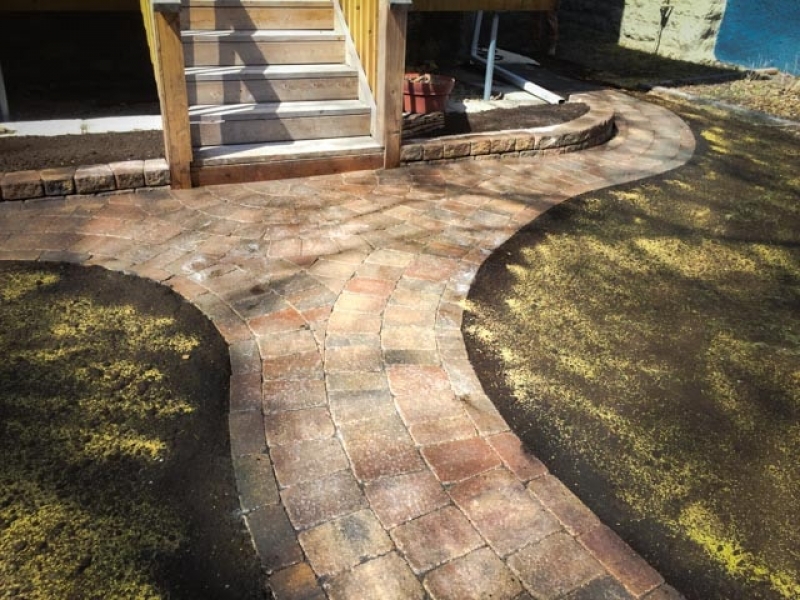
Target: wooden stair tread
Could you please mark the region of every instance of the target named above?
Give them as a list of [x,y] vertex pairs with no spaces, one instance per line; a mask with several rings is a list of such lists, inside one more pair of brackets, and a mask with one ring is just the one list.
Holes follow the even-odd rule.
[[348,155],[369,154],[382,152],[382,146],[369,136],[349,137],[309,140],[302,140],[231,145],[195,147],[193,165],[198,167],[267,162],[279,160],[284,161],[330,157],[344,154]]
[[291,118],[315,116],[329,116],[351,114],[362,114],[371,112],[369,106],[358,100],[331,100],[319,101],[301,101],[213,105],[195,105],[189,107],[190,123],[259,119],[270,119]]
[[325,40],[326,41],[342,41],[346,38],[343,33],[332,30],[316,30],[312,29],[304,30],[260,30],[187,30],[180,32],[184,42],[292,42]]
[[269,7],[286,8],[300,7],[305,8],[327,8],[332,6],[332,0],[182,0],[181,6],[187,8],[212,8],[216,7],[227,8],[265,8]]
[[342,64],[312,64],[310,65],[269,65],[247,66],[214,66],[186,67],[185,72],[188,81],[239,80],[246,79],[299,79],[311,77],[352,77],[358,75],[355,68]]

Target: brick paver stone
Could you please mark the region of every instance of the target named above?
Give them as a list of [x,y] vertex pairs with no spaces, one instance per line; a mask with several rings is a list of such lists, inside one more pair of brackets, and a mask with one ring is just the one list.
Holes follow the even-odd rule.
[[544,600],[554,600],[581,587],[591,580],[606,574],[604,569],[586,549],[566,533],[558,532],[539,542],[531,544],[509,557],[508,564],[520,578],[528,590],[537,598]]
[[332,475],[312,481],[303,483],[284,489],[281,493],[282,500],[290,519],[297,529],[305,529],[332,519],[358,510],[367,506],[367,501],[357,482],[349,471],[342,471]]
[[275,600],[325,600],[325,594],[318,586],[315,573],[307,563],[300,563],[275,572],[269,578],[269,587]]
[[574,535],[579,535],[595,528],[600,524],[599,520],[565,485],[552,475],[548,475],[532,481],[527,488],[547,509],[553,513],[567,530]]
[[284,510],[280,505],[263,507],[248,513],[245,517],[257,551],[263,566],[269,572],[303,561],[303,554],[294,530],[288,519]]
[[525,449],[520,439],[514,434],[510,432],[505,432],[486,438],[489,443],[501,458],[504,464],[522,481],[528,481],[543,476],[548,472],[545,465]]
[[540,503],[529,495],[523,486],[514,475],[504,469],[497,469],[482,474],[454,486],[450,490],[451,497],[466,514],[500,556],[504,556],[530,543],[536,542],[559,530],[560,526],[556,519],[542,507]]
[[428,470],[391,477],[385,477],[366,484],[365,491],[370,504],[385,528],[390,529],[400,524],[423,515],[448,504],[450,500],[438,480]]
[[590,582],[566,596],[563,600],[595,600],[599,599],[608,600],[635,600],[620,583],[611,577],[601,577]]
[[481,548],[464,557],[452,561],[432,571],[425,576],[423,584],[433,600],[483,600],[489,598],[493,600],[514,600],[523,590],[519,581],[503,562],[488,548]]
[[464,440],[457,440],[423,448],[421,452],[439,479],[444,483],[454,483],[501,465],[500,458],[483,438],[474,437]]
[[305,441],[276,447],[271,450],[271,454],[274,464],[275,474],[282,487],[289,486],[320,478],[348,468],[349,463],[339,440],[335,438]]
[[380,418],[341,424],[340,433],[355,474],[363,482],[386,476],[403,474],[420,470],[424,465],[415,445],[399,417],[395,414]]
[[466,554],[484,544],[482,538],[462,513],[456,507],[448,506],[397,527],[390,533],[400,551],[404,554],[415,573],[423,573],[445,562]]
[[276,446],[294,443],[302,441],[328,438],[334,435],[335,429],[328,410],[322,407],[318,407],[265,415],[266,438],[271,446]]
[[393,547],[390,539],[371,510],[366,509],[320,525],[312,529],[300,533],[298,538],[315,572],[320,576],[329,576],[350,568],[366,560],[389,552]]
[[386,555],[364,563],[349,571],[333,577],[325,584],[330,600],[374,600],[379,598],[383,600],[422,600],[425,595],[422,587],[404,560],[393,552]]
[[663,577],[636,553],[614,532],[606,526],[602,525],[584,534],[579,538],[581,543],[592,552],[605,567],[633,594],[638,597],[658,587],[664,582]]
[[267,454],[249,454],[234,457],[234,464],[236,475],[236,482],[239,495],[241,508],[245,511],[249,511],[259,507],[277,504],[280,500],[271,462]]

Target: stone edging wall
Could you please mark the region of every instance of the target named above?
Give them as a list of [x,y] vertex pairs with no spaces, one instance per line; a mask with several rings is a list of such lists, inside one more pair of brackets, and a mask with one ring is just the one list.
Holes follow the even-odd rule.
[[[587,101],[590,107],[589,112],[579,118],[560,125],[546,127],[479,134],[470,134],[420,140],[410,140],[404,143],[401,149],[401,161],[406,164],[418,162],[433,162],[455,160],[477,160],[497,158],[526,157],[553,154],[560,154],[584,149],[604,143],[614,135],[614,113],[613,108],[606,106],[599,107]],[[576,102],[584,99],[580,95],[572,97]]]
[[0,174],[0,201],[23,200],[45,197],[57,197],[78,194],[92,194],[125,190],[134,190],[140,188],[165,186],[170,184],[170,172],[166,159],[135,160],[85,166],[23,171]]

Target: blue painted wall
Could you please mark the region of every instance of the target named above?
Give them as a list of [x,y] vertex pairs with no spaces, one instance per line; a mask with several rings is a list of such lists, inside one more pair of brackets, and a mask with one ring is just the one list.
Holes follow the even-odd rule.
[[776,67],[784,71],[800,75],[800,0],[727,0],[722,23],[717,39],[715,54],[719,60],[753,68]]

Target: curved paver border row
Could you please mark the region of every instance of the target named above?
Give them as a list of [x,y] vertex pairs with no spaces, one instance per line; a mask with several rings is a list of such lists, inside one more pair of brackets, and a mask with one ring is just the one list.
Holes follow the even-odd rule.
[[405,141],[401,149],[401,161],[406,164],[422,161],[429,162],[499,158],[533,157],[574,152],[606,143],[614,134],[614,108],[598,102],[594,96],[585,93],[572,95],[570,100],[589,104],[589,111],[580,117],[565,123],[553,126],[493,132],[457,135],[430,139],[414,139]]
[[664,172],[688,161],[695,143],[688,126],[668,111],[614,92],[591,93],[591,103],[615,110],[618,135],[606,144],[583,152],[529,160],[461,162],[288,181],[74,199],[66,198],[0,205],[0,259],[57,260],[98,265],[147,277],[168,286],[202,309],[228,341],[232,368],[229,428],[242,510],[276,598],[592,598],[612,594],[620,598],[670,599],[680,596],[521,446],[482,389],[468,361],[460,327],[468,289],[482,261],[514,233],[556,203],[585,192]]

